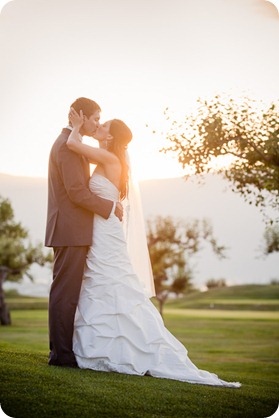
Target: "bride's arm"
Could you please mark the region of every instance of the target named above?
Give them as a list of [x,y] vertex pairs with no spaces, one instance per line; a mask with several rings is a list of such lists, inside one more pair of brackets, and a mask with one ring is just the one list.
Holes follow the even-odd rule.
[[81,111],[79,116],[77,112],[71,113],[70,120],[73,127],[72,131],[68,138],[67,143],[66,143],[69,149],[77,153],[86,157],[91,163],[96,164],[100,163],[105,165],[117,162],[117,157],[112,153],[106,150],[84,144],[83,144],[79,138],[79,130],[83,123],[83,115]]
[[90,162],[90,163],[97,164],[99,163],[104,165],[113,163],[117,161],[117,157],[113,154],[106,150],[94,147],[84,144],[80,141],[76,135],[76,131],[73,129],[67,141],[67,145],[69,149],[77,153],[86,157]]

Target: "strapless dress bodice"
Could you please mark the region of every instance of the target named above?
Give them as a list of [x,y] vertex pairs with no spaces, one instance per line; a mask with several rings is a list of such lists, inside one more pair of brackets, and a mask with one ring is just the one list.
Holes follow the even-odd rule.
[[119,191],[115,185],[108,179],[102,175],[98,173],[93,173],[90,179],[89,183],[89,187],[91,191],[102,198],[114,201],[118,201],[119,199]]

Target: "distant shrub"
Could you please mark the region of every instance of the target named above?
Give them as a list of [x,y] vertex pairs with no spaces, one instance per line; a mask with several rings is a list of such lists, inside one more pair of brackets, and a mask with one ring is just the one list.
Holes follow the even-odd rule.
[[226,287],[227,285],[225,279],[209,279],[206,283],[206,285],[207,289],[218,288]]

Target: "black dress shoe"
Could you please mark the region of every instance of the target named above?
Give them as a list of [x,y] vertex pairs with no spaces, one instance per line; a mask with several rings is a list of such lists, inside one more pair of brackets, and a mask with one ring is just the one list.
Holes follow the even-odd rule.
[[48,364],[51,366],[63,367],[68,368],[79,368],[77,363],[76,362],[70,363],[62,363],[64,364],[57,363],[53,363],[49,362]]

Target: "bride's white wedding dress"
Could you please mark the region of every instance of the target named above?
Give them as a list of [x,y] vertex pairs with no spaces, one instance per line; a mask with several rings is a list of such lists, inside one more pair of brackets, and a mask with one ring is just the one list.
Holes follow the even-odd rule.
[[[75,319],[75,327],[73,339],[73,348],[79,367],[101,371],[109,371],[135,375],[149,375],[159,378],[167,378],[191,383],[232,387],[239,387],[240,383],[230,383],[219,379],[217,375],[198,369],[188,357],[186,348],[165,328],[162,318],[153,304],[145,294],[137,276],[134,271],[129,258],[122,225],[118,219],[113,213],[107,221],[98,215],[94,215],[93,243],[88,255],[80,297]],[[94,173],[90,181],[90,189],[103,198],[118,201],[118,190],[110,181],[101,175]]]

